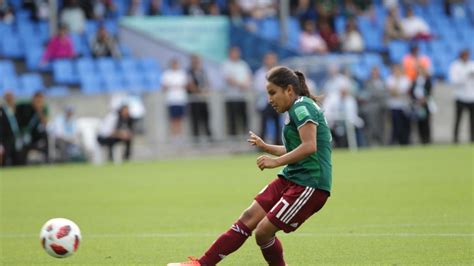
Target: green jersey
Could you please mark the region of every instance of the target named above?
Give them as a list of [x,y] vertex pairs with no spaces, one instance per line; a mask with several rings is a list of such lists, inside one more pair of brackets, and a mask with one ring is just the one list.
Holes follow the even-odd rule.
[[287,152],[290,152],[296,148],[302,143],[299,134],[298,129],[308,122],[313,123],[317,126],[317,134],[316,138],[317,146],[317,151],[309,156],[298,162],[287,165],[279,174],[285,178],[299,185],[316,188],[330,192],[331,191],[332,177],[331,154],[331,145],[332,137],[323,113],[319,106],[311,99],[303,95],[297,99],[288,111],[289,118],[286,122],[283,131],[283,140]]

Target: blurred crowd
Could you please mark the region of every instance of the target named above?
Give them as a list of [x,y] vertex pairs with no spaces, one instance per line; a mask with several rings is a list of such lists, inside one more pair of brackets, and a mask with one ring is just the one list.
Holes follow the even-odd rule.
[[[335,65],[329,65],[327,79],[320,85],[308,78],[308,85],[314,94],[324,94],[322,105],[333,136],[335,147],[345,147],[349,145],[350,134],[354,134],[357,146],[406,145],[414,143],[428,144],[432,142],[431,117],[437,110],[437,105],[433,98],[433,80],[430,74],[431,62],[429,58],[419,54],[418,47],[413,46],[401,64],[395,64],[386,78],[382,77],[378,68],[374,67],[369,78],[361,81],[354,78],[349,68]],[[14,94],[7,92],[0,110],[0,153],[2,165],[25,165],[30,152],[35,151],[42,157],[41,162],[49,162],[52,148],[60,161],[89,160],[101,152],[101,147],[106,148],[109,161],[116,161],[114,147],[119,144],[124,145],[122,160],[129,160],[132,155],[132,145],[137,122],[142,122],[145,112],[143,102],[127,95],[111,101],[111,112],[101,120],[89,121],[85,119],[80,122],[75,118],[73,106],[65,106],[63,111],[50,120],[48,107],[42,92],[37,92],[30,101],[16,103]],[[266,74],[269,69],[279,64],[278,56],[270,51],[265,55],[261,67],[253,73],[248,65],[241,57],[239,47],[230,47],[228,59],[223,63],[222,72],[225,84],[222,92],[224,96],[228,138],[241,137],[249,131],[249,107],[246,95],[250,93],[256,96],[255,106],[250,106],[259,112],[259,133],[266,141],[281,145],[281,128],[284,117],[275,111],[268,102],[266,92]],[[177,59],[172,59],[163,74],[161,88],[164,95],[169,121],[169,133],[172,143],[179,144],[188,138],[183,130],[185,121],[189,116],[191,137],[195,140],[206,138],[208,144],[214,141],[210,124],[208,71],[203,67],[200,56],[192,55],[188,62],[181,62]],[[469,112],[470,124],[470,140],[474,143],[474,62],[469,59],[469,50],[463,50],[450,67],[450,79],[455,90],[455,113],[453,133],[453,142],[458,142],[460,120],[465,112]],[[412,135],[413,125],[417,133]],[[417,141],[411,139],[415,134]]]

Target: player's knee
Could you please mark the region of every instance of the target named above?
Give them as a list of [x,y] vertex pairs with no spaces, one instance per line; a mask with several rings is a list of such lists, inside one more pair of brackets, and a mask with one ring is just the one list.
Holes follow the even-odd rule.
[[256,219],[254,211],[250,208],[247,208],[241,215],[239,219],[242,222],[251,230],[254,230],[256,225],[258,222],[255,221]]
[[274,236],[274,233],[267,229],[263,223],[259,223],[256,228],[254,233],[256,241],[258,245],[262,245],[269,242],[268,241]]

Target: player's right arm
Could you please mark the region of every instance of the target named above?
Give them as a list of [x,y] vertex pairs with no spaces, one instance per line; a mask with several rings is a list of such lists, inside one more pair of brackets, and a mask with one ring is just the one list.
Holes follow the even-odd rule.
[[262,150],[263,151],[272,155],[279,156],[283,155],[287,152],[285,146],[281,145],[273,145],[265,143],[260,137],[251,131],[249,131],[249,139],[247,140],[251,145],[256,146]]

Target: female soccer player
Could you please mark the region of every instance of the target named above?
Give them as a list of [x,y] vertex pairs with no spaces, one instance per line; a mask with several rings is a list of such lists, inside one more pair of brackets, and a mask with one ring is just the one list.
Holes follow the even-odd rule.
[[299,228],[304,221],[323,207],[330,194],[332,177],[331,172],[331,135],[322,111],[317,103],[318,98],[310,94],[303,73],[280,66],[271,69],[267,75],[267,89],[269,101],[275,110],[280,113],[288,112],[289,118],[286,122],[283,130],[284,146],[266,144],[259,136],[250,131],[249,143],[276,157],[264,155],[257,158],[257,166],[262,170],[286,165],[275,180],[268,185],[255,197],[255,201],[242,214],[232,227],[217,239],[201,258],[197,259],[190,257],[191,261],[180,263],[171,263],[167,266],[194,265],[203,265],[210,266],[215,265],[225,257],[238,249],[254,231],[257,244],[259,245],[265,259],[269,265],[281,266],[286,265],[283,256],[282,244],[275,235],[280,230],[289,233]]

